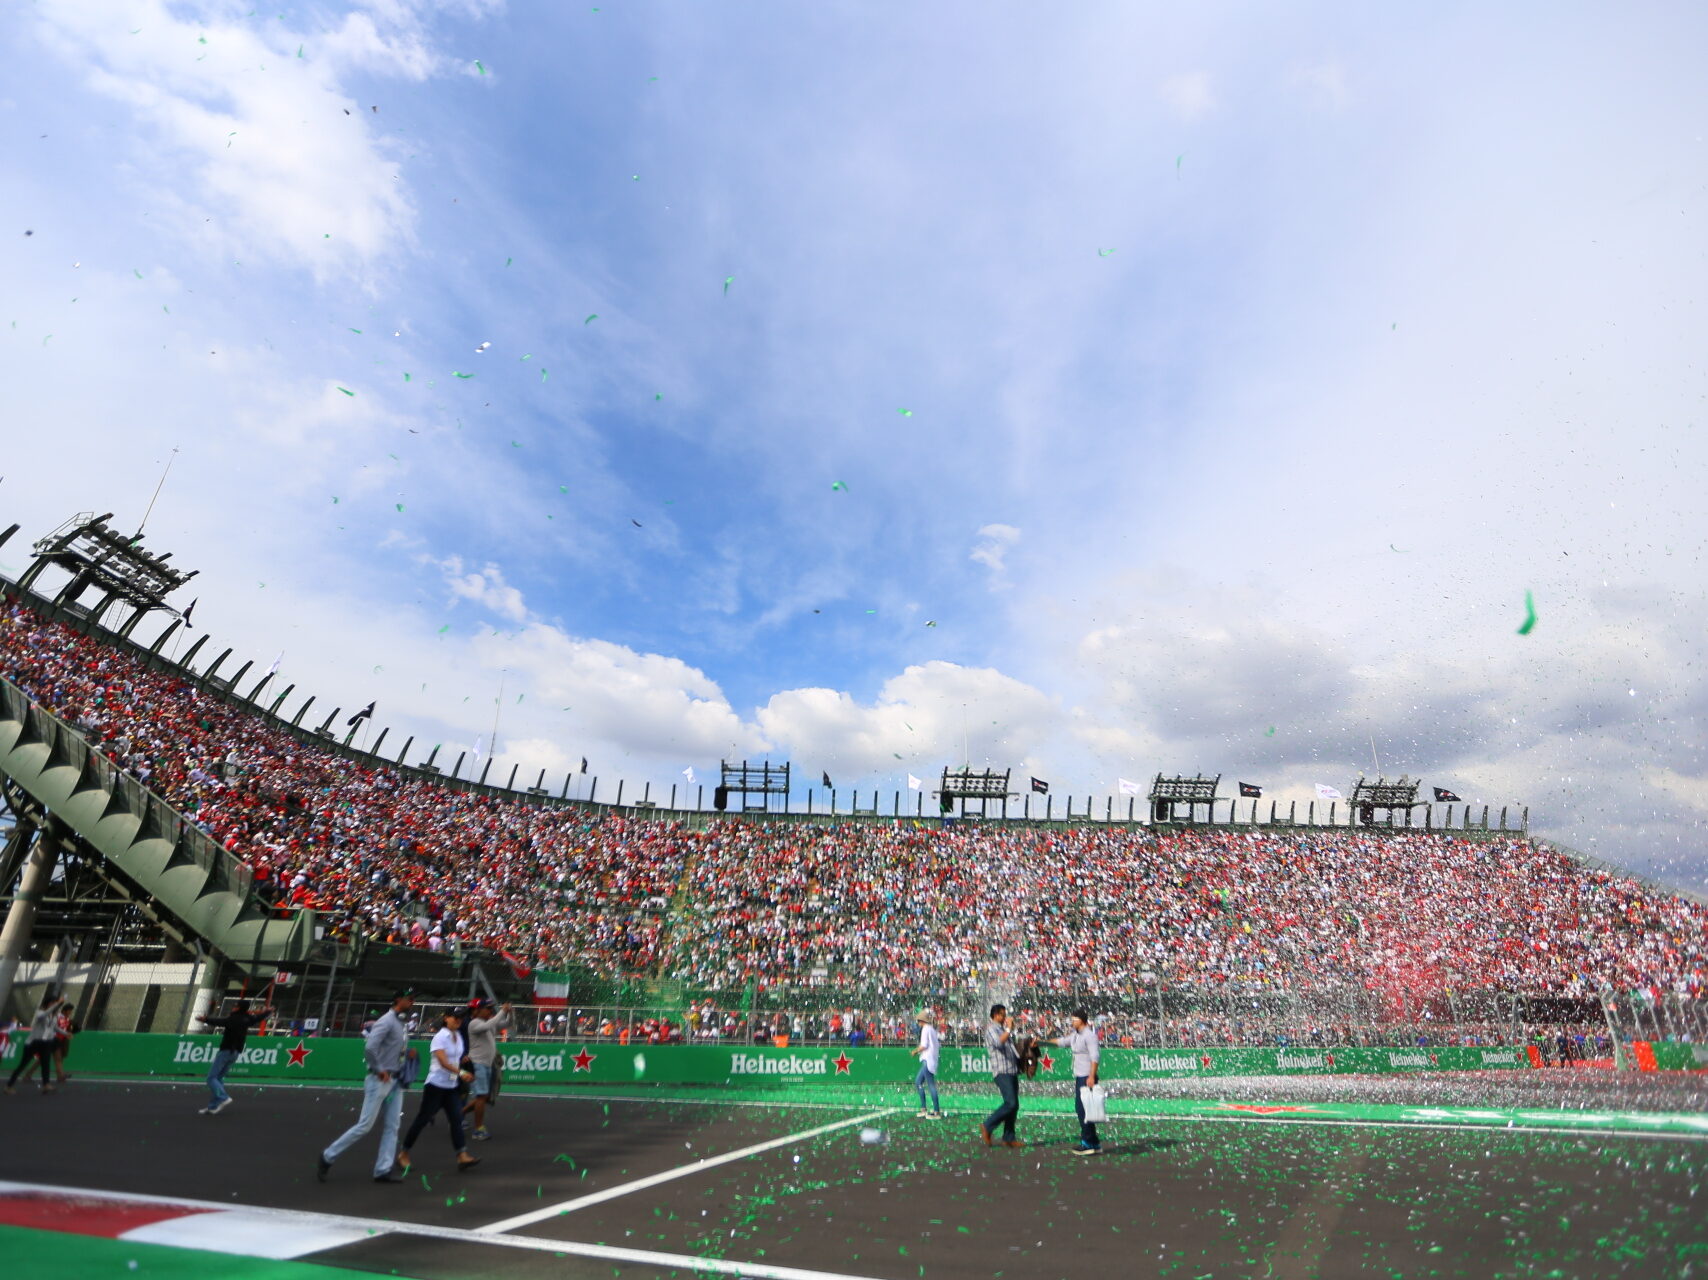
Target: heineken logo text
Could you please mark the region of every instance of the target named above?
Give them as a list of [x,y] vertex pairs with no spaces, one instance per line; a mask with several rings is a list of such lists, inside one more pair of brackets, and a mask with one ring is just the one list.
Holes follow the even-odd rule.
[[[216,1044],[181,1040],[178,1045],[173,1059],[174,1063],[212,1064],[217,1051]],[[276,1047],[253,1047],[244,1049],[235,1060],[235,1065],[247,1066],[264,1065],[278,1065],[281,1051]]]
[[804,1058],[793,1055],[785,1057],[771,1057],[762,1055],[737,1053],[731,1055],[730,1074],[795,1075],[828,1075],[829,1060],[824,1058]]
[[526,1050],[507,1052],[501,1056],[503,1068],[508,1071],[549,1071],[560,1072],[564,1069],[565,1055],[561,1052],[554,1054],[540,1054]]

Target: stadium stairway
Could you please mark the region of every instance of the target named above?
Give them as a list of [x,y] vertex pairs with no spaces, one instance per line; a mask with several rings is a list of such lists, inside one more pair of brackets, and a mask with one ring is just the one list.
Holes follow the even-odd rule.
[[16,685],[0,676],[0,772],[73,831],[97,856],[91,860],[120,891],[166,915],[229,963],[248,970],[304,963],[316,943],[314,912],[300,910],[281,917],[254,892],[251,871],[205,833],[88,744],[78,731],[34,702]]

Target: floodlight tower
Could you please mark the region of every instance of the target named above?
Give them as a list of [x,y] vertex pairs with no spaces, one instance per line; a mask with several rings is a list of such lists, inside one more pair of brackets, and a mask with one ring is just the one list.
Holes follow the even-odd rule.
[[1396,782],[1390,783],[1381,778],[1371,783],[1361,776],[1354,788],[1349,804],[1355,822],[1359,825],[1375,825],[1377,811],[1381,810],[1391,816],[1394,811],[1405,811],[1409,815],[1410,810],[1422,803],[1417,800],[1419,782],[1403,776]]
[[[741,795],[741,812],[768,812],[772,796],[782,796],[785,810],[790,786],[791,766],[788,761],[774,767],[767,761],[756,767],[744,761],[737,765],[720,760],[720,783],[714,793],[714,808],[719,811],[727,809],[729,795]],[[759,796],[757,803],[748,797]]]
[[1189,777],[1182,775],[1165,776],[1159,773],[1155,778],[1149,797],[1152,821],[1156,823],[1172,823],[1179,820],[1175,815],[1175,806],[1182,803],[1187,806],[1184,821],[1189,824],[1196,821],[1196,805],[1206,804],[1208,821],[1214,821],[1214,805],[1221,775],[1210,778],[1199,775]]
[[[118,628],[119,635],[128,635],[146,614],[156,609],[169,609],[164,597],[192,579],[198,571],[182,572],[167,564],[172,552],[157,556],[143,548],[141,535],[127,536],[107,526],[113,513],[98,515],[87,511],[72,517],[33,545],[35,558],[18,583],[21,589],[29,591],[48,566],[62,568],[71,576],[52,601],[97,621],[113,602],[122,601],[134,608],[130,617]],[[79,598],[92,586],[102,593],[93,609],[78,605]]]
[[947,815],[953,812],[956,801],[960,802],[960,817],[988,817],[991,804],[997,804],[999,816],[1007,818],[1007,801],[1015,795],[1009,789],[1010,769],[1005,771],[961,769],[954,770],[944,767],[939,792],[941,813]]

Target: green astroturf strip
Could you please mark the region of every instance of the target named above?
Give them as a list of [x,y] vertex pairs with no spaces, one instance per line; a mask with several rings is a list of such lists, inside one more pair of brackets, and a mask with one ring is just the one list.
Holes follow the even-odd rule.
[[352,1271],[301,1262],[242,1257],[220,1253],[6,1226],[0,1226],[0,1258],[6,1259],[8,1274],[20,1277],[53,1277],[57,1280],[124,1280],[129,1277],[152,1277],[156,1280],[351,1280]]
[[[1317,1102],[1300,1103],[1222,1102],[1212,1099],[1163,1099],[1125,1093],[1124,1084],[1107,1102],[1112,1121],[1206,1118],[1287,1121],[1326,1121],[1387,1125],[1445,1125],[1508,1129],[1572,1128],[1615,1133],[1693,1135],[1708,1138],[1708,1116],[1699,1114],[1550,1108],[1431,1107],[1391,1104]],[[600,1084],[579,1087],[544,1084],[517,1085],[506,1091],[514,1096],[589,1100],[622,1099],[638,1102],[749,1103],[822,1109],[892,1107],[905,1114],[917,1108],[917,1095],[904,1085],[844,1083],[762,1087],[746,1084],[737,1087]],[[959,1087],[942,1097],[953,1124],[978,1120],[996,1106],[994,1087],[981,1091]],[[1072,1115],[1073,1099],[1065,1094],[1054,1096],[1028,1094],[1023,1087],[1021,1097],[1022,1115]],[[359,1083],[314,1082],[300,1085],[266,1082],[253,1088],[360,1088]],[[1143,1081],[1131,1087],[1142,1091]]]

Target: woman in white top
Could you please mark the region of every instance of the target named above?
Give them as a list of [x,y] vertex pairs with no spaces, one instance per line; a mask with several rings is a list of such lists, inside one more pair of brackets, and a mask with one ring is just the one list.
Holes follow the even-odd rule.
[[453,1009],[442,1016],[440,1028],[431,1040],[431,1065],[424,1084],[421,1104],[398,1153],[398,1166],[406,1172],[411,1166],[409,1152],[415,1141],[437,1113],[443,1111],[449,1123],[451,1143],[457,1154],[457,1168],[460,1173],[481,1162],[467,1153],[458,1088],[459,1081],[472,1080],[472,1072],[460,1070],[463,1047],[461,1029],[463,1010]]

